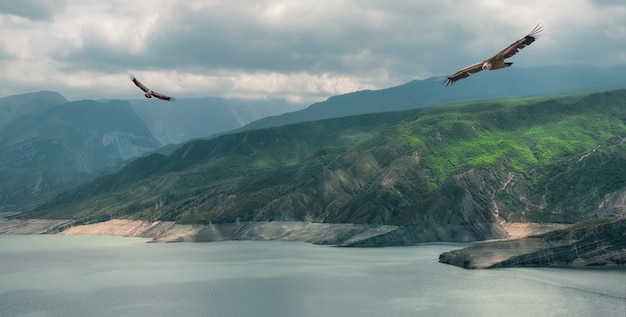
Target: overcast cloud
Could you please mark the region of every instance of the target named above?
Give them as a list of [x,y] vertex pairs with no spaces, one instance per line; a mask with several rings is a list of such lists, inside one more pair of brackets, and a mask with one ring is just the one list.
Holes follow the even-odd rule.
[[561,64],[578,64],[608,66],[626,64],[626,2],[597,0],[462,1],[314,0],[205,0],[22,0],[0,2],[0,96],[43,90],[57,91],[71,100],[84,99],[135,98],[142,96],[127,78],[130,72],[153,89],[179,97],[215,96],[253,98],[280,98],[309,103],[334,95],[364,89],[379,89],[397,85],[413,80],[448,74],[493,54],[528,33],[538,23],[544,24],[545,36],[512,58],[517,68]]

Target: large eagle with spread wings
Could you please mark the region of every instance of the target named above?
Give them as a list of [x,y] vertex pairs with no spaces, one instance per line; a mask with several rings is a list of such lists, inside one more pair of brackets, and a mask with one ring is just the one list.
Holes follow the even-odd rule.
[[494,70],[509,67],[514,63],[510,62],[505,62],[505,59],[513,56],[521,49],[534,42],[538,38],[538,34],[544,30],[539,23],[529,34],[513,43],[495,55],[486,59],[483,61],[464,68],[449,76],[443,83],[446,87],[460,80],[483,70]]
[[132,75],[129,76],[129,77],[133,83],[143,91],[146,93],[144,94],[146,98],[150,98],[155,97],[162,100],[171,101],[175,101],[175,98],[153,91],[140,82]]

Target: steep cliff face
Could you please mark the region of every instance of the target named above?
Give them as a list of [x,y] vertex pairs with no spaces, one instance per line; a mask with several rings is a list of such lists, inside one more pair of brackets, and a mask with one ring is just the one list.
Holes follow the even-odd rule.
[[102,135],[102,146],[109,150],[110,156],[112,160],[122,160],[124,161],[133,158],[139,157],[149,152],[154,151],[158,144],[155,140],[149,137],[135,135],[133,132],[111,131],[112,132],[107,132]]

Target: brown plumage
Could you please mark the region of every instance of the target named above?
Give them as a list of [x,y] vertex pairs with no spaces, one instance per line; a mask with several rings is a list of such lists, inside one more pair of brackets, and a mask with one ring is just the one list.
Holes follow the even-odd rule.
[[159,99],[169,101],[173,101],[176,99],[175,98],[168,96],[162,94],[151,90],[146,87],[145,85],[140,82],[132,75],[129,76],[132,82],[143,91],[145,92],[144,96],[147,98],[152,98],[153,96]]
[[542,27],[539,23],[529,34],[513,43],[506,48],[495,55],[480,62],[464,68],[449,76],[443,83],[446,87],[460,80],[483,70],[494,70],[508,67],[512,65],[512,62],[505,62],[504,60],[516,54],[521,49],[534,42],[538,38],[538,34],[543,31]]

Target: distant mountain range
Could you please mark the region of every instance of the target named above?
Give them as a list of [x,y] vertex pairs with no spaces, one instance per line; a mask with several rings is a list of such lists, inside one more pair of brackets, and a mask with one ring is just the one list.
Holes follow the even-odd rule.
[[443,77],[435,77],[422,80],[415,80],[403,85],[380,90],[365,90],[332,97],[325,101],[313,104],[305,109],[261,119],[242,127],[238,131],[277,126],[291,123],[379,112],[423,108],[437,105],[485,100],[517,98],[535,96],[552,96],[622,88],[626,87],[626,66],[603,68],[584,66],[547,66],[535,68],[521,68],[513,67],[502,70],[478,73],[447,87],[442,86]]

